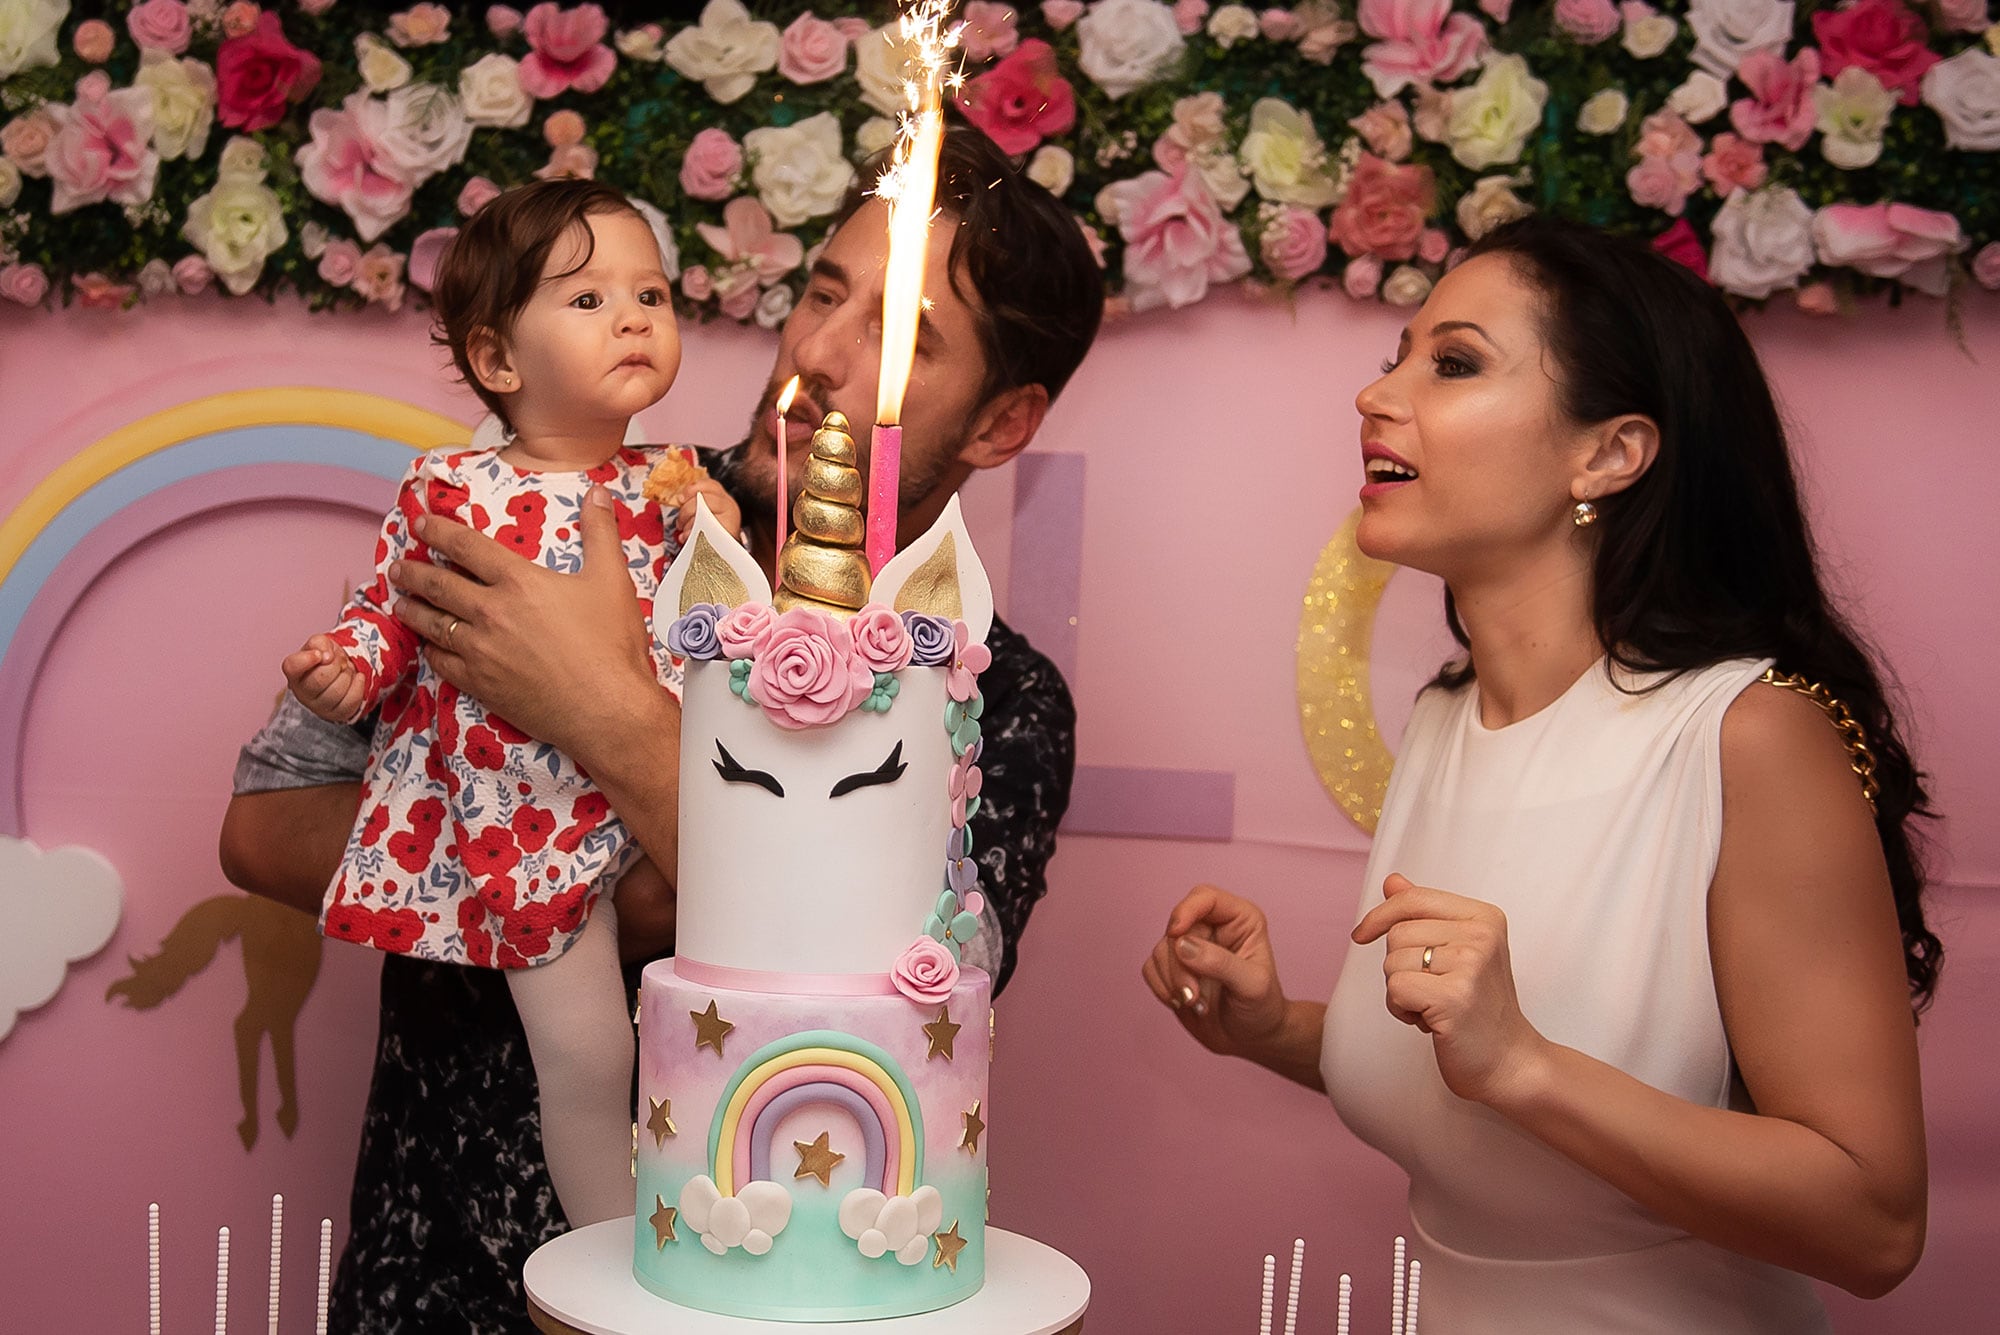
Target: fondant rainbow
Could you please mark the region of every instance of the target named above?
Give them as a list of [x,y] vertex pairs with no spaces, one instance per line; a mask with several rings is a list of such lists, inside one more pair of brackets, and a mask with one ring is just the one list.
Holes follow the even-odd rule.
[[[911,1194],[922,1179],[923,1121],[916,1094],[896,1060],[874,1044],[828,1029],[802,1032],[761,1047],[746,1060],[725,1087],[718,1106],[722,1109],[710,1129],[709,1160],[711,1175],[721,1196],[731,1196],[746,1182],[769,1179],[770,1143],[779,1120],[804,1099],[779,1105],[792,1092],[809,1089],[858,1117],[866,1146],[879,1136],[880,1160],[863,1150],[867,1184],[890,1196]],[[859,1096],[865,1115],[830,1090]]]
[[[187,518],[231,506],[289,500],[332,503],[377,516],[388,504],[412,451],[467,440],[469,428],[433,412],[368,393],[294,386],[225,393],[180,405],[119,428],[67,459],[0,519],[0,733],[21,740],[32,683],[70,610],[102,573],[143,539]],[[22,834],[18,753],[0,757],[0,834]]]

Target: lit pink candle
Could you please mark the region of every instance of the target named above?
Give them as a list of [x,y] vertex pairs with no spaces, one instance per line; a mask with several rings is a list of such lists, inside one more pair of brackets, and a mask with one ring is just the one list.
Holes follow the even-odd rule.
[[788,411],[799,387],[801,377],[794,375],[786,384],[776,402],[775,419],[777,472],[776,491],[776,535],[774,553],[783,549],[786,538],[789,505],[789,478],[787,454],[788,438]]

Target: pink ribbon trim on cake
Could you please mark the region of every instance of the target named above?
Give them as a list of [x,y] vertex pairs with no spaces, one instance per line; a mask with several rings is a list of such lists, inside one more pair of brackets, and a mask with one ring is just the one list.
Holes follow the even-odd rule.
[[757,970],[703,963],[678,955],[674,961],[675,972],[681,979],[700,985],[755,992],[792,993],[809,993],[828,996],[873,996],[898,994],[890,974],[815,974]]

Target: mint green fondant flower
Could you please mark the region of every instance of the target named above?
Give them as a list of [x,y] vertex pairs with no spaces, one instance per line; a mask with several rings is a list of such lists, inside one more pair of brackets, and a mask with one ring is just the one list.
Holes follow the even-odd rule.
[[748,658],[730,660],[730,690],[745,701],[749,700],[748,690],[749,680],[753,665],[753,660]]
[[925,932],[931,939],[941,942],[950,950],[954,959],[960,959],[962,945],[976,936],[980,928],[980,921],[977,916],[962,909],[958,895],[948,888],[939,897],[932,913],[926,921]]
[[874,685],[869,696],[862,703],[860,708],[866,711],[881,713],[886,713],[899,693],[900,687],[899,679],[892,673],[877,671],[874,676]]

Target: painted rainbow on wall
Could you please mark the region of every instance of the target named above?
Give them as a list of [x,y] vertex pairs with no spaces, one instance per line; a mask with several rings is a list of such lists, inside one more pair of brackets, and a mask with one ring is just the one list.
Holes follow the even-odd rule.
[[921,1108],[906,1075],[892,1056],[874,1044],[832,1030],[813,1030],[773,1042],[750,1055],[725,1087],[718,1105],[722,1111],[711,1127],[709,1149],[711,1175],[721,1196],[732,1196],[745,1182],[770,1179],[771,1142],[778,1124],[792,1110],[813,1103],[827,1103],[853,1115],[863,1130],[865,1183],[889,1196],[910,1195],[922,1180],[923,1130]]
[[65,620],[89,587],[124,554],[154,534],[187,518],[236,506],[303,499],[379,515],[387,510],[412,451],[468,441],[471,428],[434,412],[364,392],[312,387],[274,387],[221,394],[183,404],[121,427],[72,456],[35,486],[13,510],[0,517],[0,735],[10,739],[10,753],[0,757],[0,835],[25,836],[20,767],[27,711],[35,679]]

